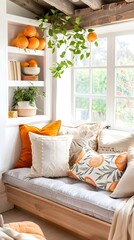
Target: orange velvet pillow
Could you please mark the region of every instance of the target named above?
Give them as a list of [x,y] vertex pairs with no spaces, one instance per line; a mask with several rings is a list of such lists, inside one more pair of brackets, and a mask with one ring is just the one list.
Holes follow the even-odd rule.
[[22,149],[21,151],[20,158],[15,165],[15,168],[31,167],[32,163],[32,157],[31,144],[29,136],[29,132],[37,133],[37,134],[49,136],[56,136],[58,133],[61,125],[61,121],[59,120],[54,122],[53,122],[45,126],[41,129],[34,126],[25,125],[21,125],[19,126],[20,132],[21,141],[22,145]]

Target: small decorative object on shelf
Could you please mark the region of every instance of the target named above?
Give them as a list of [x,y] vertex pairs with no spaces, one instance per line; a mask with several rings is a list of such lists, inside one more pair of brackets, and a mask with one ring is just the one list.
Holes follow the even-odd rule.
[[37,109],[36,104],[35,102],[37,97],[39,93],[39,91],[38,87],[35,87],[31,86],[33,87],[28,87],[24,88],[18,87],[14,92],[12,104],[13,109],[17,109],[18,111],[18,116],[24,116],[24,117],[28,116],[32,116],[36,115],[36,111]]
[[38,67],[38,63],[37,60],[33,59],[30,59],[21,63],[22,79],[23,80],[29,81],[27,80],[36,81],[34,80],[38,81],[38,76],[40,72],[40,67]]
[[25,81],[38,81],[38,75],[22,75],[22,80]]
[[10,118],[14,118],[18,117],[18,111],[9,111],[8,114],[9,119]]

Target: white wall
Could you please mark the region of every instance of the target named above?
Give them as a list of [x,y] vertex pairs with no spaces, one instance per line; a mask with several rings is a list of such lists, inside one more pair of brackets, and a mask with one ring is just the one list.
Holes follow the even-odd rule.
[[[28,11],[7,0],[0,0],[1,5],[0,10],[0,23],[1,21],[0,30],[0,57],[1,55],[0,62],[1,69],[0,82],[0,115],[0,212],[6,211],[14,206],[10,205],[7,200],[4,186],[1,180],[2,174],[6,170],[11,168],[19,157],[21,147],[19,135],[19,129],[17,125],[15,126],[8,126],[6,119],[7,119],[7,108],[6,110],[8,96],[8,92],[7,88],[8,88],[6,80],[7,78],[7,34],[6,30],[7,28],[6,17],[6,13],[35,19],[35,15]],[[32,119],[31,117],[31,121],[32,123]]]

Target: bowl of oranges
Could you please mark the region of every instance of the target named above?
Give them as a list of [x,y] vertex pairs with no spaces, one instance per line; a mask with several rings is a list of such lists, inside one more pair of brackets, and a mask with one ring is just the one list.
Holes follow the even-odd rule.
[[38,75],[40,72],[40,67],[38,67],[38,62],[34,59],[30,59],[27,61],[25,61],[21,63],[22,74],[23,73],[25,75]]

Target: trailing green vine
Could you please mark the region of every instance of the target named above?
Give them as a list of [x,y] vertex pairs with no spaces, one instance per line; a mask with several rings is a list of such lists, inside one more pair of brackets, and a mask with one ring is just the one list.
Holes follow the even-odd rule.
[[[60,61],[56,62],[50,69],[53,76],[55,78],[59,77],[60,78],[66,68],[73,66],[76,58],[77,55],[81,61],[85,56],[86,58],[90,57],[90,54],[88,46],[88,42],[93,39],[87,38],[87,35],[94,32],[95,33],[93,29],[84,29],[81,25],[81,18],[77,17],[72,22],[72,18],[71,16],[67,16],[63,13],[57,10],[55,10],[51,9],[50,12],[46,13],[43,18],[39,19],[39,28],[41,28],[44,33],[44,38],[48,38],[47,44],[49,49],[50,48],[51,48],[53,54],[56,50],[56,48],[63,49],[61,53],[60,54]],[[49,27],[44,28],[42,23],[48,23],[48,21],[51,25],[50,29]],[[97,36],[98,35],[94,34],[94,40],[93,40],[95,45],[98,46],[98,44],[96,40]],[[71,52],[72,57],[71,61],[67,56],[67,52]],[[69,30],[67,29],[71,29],[71,31]]]

